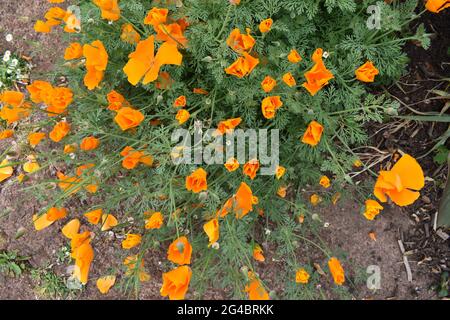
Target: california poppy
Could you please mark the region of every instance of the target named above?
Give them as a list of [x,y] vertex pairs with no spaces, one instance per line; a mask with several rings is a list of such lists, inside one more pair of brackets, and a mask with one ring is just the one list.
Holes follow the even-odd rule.
[[187,266],[181,266],[169,272],[163,274],[163,284],[160,290],[161,295],[164,297],[169,296],[169,300],[183,300],[187,292],[192,274],[191,269]]
[[420,190],[424,187],[425,181],[423,171],[419,164],[414,158],[407,154],[405,154],[393,167],[390,171],[381,171],[374,188],[374,195],[382,202],[387,202],[387,195],[395,203],[400,206],[406,206],[415,202],[420,196]]
[[244,175],[248,176],[249,178],[253,180],[256,176],[256,174],[260,167],[259,161],[257,159],[253,159],[249,161],[244,165],[243,170]]
[[67,47],[65,51],[64,58],[66,60],[80,59],[83,55],[83,49],[80,43],[76,42],[73,42]]
[[316,121],[312,121],[308,126],[303,136],[301,141],[306,144],[310,145],[314,147],[315,146],[320,142],[323,131],[323,126],[317,122]]
[[116,278],[115,276],[105,276],[99,278],[96,283],[98,290],[103,294],[107,294],[109,291],[113,286],[115,284]]
[[288,56],[288,60],[292,63],[297,63],[301,61],[302,59],[300,55],[297,51],[298,50],[292,49],[289,54]]
[[167,257],[171,262],[181,265],[190,264],[191,262],[192,247],[188,240],[185,236],[182,236],[172,242],[168,248]]
[[107,231],[118,225],[118,220],[111,214],[103,214],[101,218],[102,220],[102,226],[101,231]]
[[199,192],[207,190],[207,173],[204,169],[200,168],[196,169],[192,174],[187,177],[186,178],[186,189],[195,193],[199,193]]
[[173,106],[179,108],[177,107],[182,107],[186,106],[186,98],[183,94],[182,96],[180,96],[174,101]]
[[276,85],[277,84],[276,80],[269,76],[266,76],[261,83],[261,86],[264,91],[264,92],[268,93],[272,91]]
[[259,29],[261,33],[266,33],[270,31],[272,27],[273,21],[271,18],[269,18],[262,21],[259,26]]
[[121,13],[120,8],[118,4],[118,0],[93,0],[94,4],[98,6],[101,10],[101,14],[102,18],[111,21],[115,21],[119,19]]
[[248,52],[252,49],[256,42],[254,38],[250,35],[250,30],[248,27],[246,30],[246,34],[241,34],[240,30],[236,27],[230,34],[226,42],[228,46],[238,53]]
[[147,15],[144,20],[144,24],[149,25],[156,26],[167,21],[168,9],[164,8],[160,8],[154,7],[147,13]]
[[190,114],[188,110],[184,109],[179,109],[177,113],[175,119],[176,117],[176,119],[180,125],[184,123],[190,118]]
[[323,53],[323,49],[319,48],[313,53],[312,59],[316,64],[308,71],[304,75],[307,81],[301,85],[313,96],[319,91],[326,85],[328,84],[330,80],[334,78],[333,74],[326,68],[322,58]]
[[143,84],[147,84],[156,80],[158,76],[160,69],[163,65],[181,65],[182,61],[182,55],[178,50],[176,44],[165,42],[160,46],[158,51],[155,56],[155,47],[154,42],[155,38],[152,34],[148,39],[140,41],[137,45],[136,50],[129,55],[129,60],[123,69],[123,70],[128,77],[128,81],[135,86],[143,77]]
[[88,151],[96,149],[100,144],[100,140],[92,136],[91,136],[83,139],[80,144],[80,149],[86,151]]
[[28,140],[30,145],[33,147],[37,146],[41,141],[43,139],[46,137],[46,134],[42,132],[36,132],[28,135]]
[[276,112],[283,104],[283,103],[280,96],[271,96],[263,99],[261,106],[262,111],[263,115],[266,119],[273,119],[275,116]]
[[123,107],[118,110],[114,120],[119,126],[122,130],[123,131],[139,126],[139,125],[144,119],[145,118],[143,114],[138,110],[134,109],[130,107]]
[[301,268],[302,269],[298,269],[296,273],[296,283],[307,284],[309,281],[310,276],[308,272],[305,269]]
[[265,261],[265,259],[262,248],[257,244],[255,244],[253,248],[253,257],[256,261],[263,262]]
[[125,239],[122,242],[122,248],[126,249],[130,249],[140,244],[141,242],[142,236],[138,234],[127,234]]
[[425,5],[427,10],[434,13],[438,13],[445,9],[450,7],[450,0],[427,0],[426,5]]
[[379,70],[375,67],[371,61],[367,61],[367,62],[356,70],[355,73],[357,79],[363,82],[374,82],[375,76],[379,74]]
[[218,241],[220,234],[218,219],[216,218],[215,218],[204,224],[203,229],[207,235],[209,239],[209,243],[208,247],[212,245],[214,243]]
[[222,135],[230,131],[230,132],[234,129],[241,123],[242,119],[240,118],[231,118],[233,119],[223,120],[225,121],[220,121],[217,128],[217,133],[221,135]]
[[128,23],[122,25],[121,34],[120,36],[121,40],[127,43],[131,44],[135,44],[139,42],[141,38],[140,34],[135,30],[132,24]]
[[149,218],[145,220],[145,229],[160,229],[163,224],[164,217],[163,216],[161,212],[154,212]]
[[69,132],[71,128],[70,124],[65,121],[61,121],[57,123],[49,134],[49,137],[52,141],[57,142],[61,141]]
[[245,292],[247,292],[250,300],[270,300],[269,295],[259,280],[253,272],[249,271],[248,274],[249,279],[249,283],[245,288]]
[[106,70],[109,58],[108,54],[103,44],[100,40],[96,40],[89,44],[85,44],[83,47],[83,55],[86,59],[86,66],[87,72],[84,78],[84,83],[89,90],[93,90],[94,88],[98,87],[103,78],[104,72]]
[[229,159],[228,159],[224,165],[226,169],[230,172],[232,172],[238,169],[240,165],[238,161],[238,160],[233,157]]
[[282,178],[281,177],[285,174],[286,170],[286,168],[282,166],[277,166],[275,171],[275,175],[278,180]]
[[294,87],[296,85],[296,81],[292,74],[289,72],[285,74],[284,74],[282,78],[284,83],[290,87]]
[[325,175],[321,177],[319,183],[321,186],[325,188],[329,188],[331,186],[330,179],[326,176]]
[[375,218],[380,212],[383,208],[378,202],[374,200],[368,199],[365,203],[365,207],[364,216],[369,220],[374,220]]
[[259,63],[259,59],[255,58],[249,54],[245,52],[244,52],[242,57],[240,57],[232,64],[227,68],[226,67],[225,72],[228,74],[233,75],[239,78],[242,78],[250,74],[253,70]]
[[329,259],[328,264],[331,273],[333,277],[334,281],[337,285],[342,285],[345,281],[345,274],[340,262],[337,258],[333,257]]

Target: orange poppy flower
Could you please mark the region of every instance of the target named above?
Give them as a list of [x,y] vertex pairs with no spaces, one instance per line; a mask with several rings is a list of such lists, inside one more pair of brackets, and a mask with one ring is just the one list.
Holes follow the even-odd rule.
[[233,157],[229,159],[228,159],[226,163],[224,165],[226,169],[230,172],[232,172],[238,169],[240,165],[237,159]]
[[130,107],[123,107],[117,111],[117,113],[114,119],[114,121],[118,124],[122,131],[123,131],[139,126],[139,125],[144,119],[145,118],[143,114],[138,110],[134,109]]
[[250,74],[253,70],[259,63],[259,59],[255,58],[248,54],[249,53],[244,52],[243,57],[239,57],[236,61],[227,68],[226,67],[225,72],[228,74],[233,75],[239,78],[242,78]]
[[13,172],[13,167],[11,166],[6,166],[10,163],[9,162],[7,159],[4,159],[0,164],[0,182],[1,182],[7,179],[12,176]]
[[195,94],[207,95],[209,92],[201,88],[194,88],[193,91],[194,95]]
[[156,40],[168,43],[176,46],[181,45],[186,48],[188,42],[187,38],[183,35],[184,30],[184,26],[177,23],[172,23],[170,24],[160,24],[153,28],[157,31]]
[[116,279],[116,277],[114,276],[105,276],[99,278],[96,283],[98,290],[103,294],[107,294],[112,287],[114,286]]
[[101,209],[98,209],[91,211],[84,214],[85,217],[87,218],[88,222],[94,225],[97,225],[100,221],[103,215],[103,210]]
[[264,257],[262,248],[257,244],[255,244],[253,250],[253,257],[256,261],[263,262],[265,261],[265,257]]
[[247,175],[249,178],[253,180],[256,176],[256,174],[260,167],[260,164],[258,160],[257,159],[254,159],[250,160],[244,165],[243,170],[244,175]]
[[64,154],[68,154],[73,153],[76,151],[77,146],[72,144],[69,144],[64,146],[64,151],[63,149]]
[[434,13],[438,13],[445,9],[450,7],[450,0],[427,0],[426,4],[425,6],[427,10]]
[[220,234],[218,219],[213,219],[208,222],[204,224],[203,229],[204,231],[207,235],[209,239],[209,242],[208,247],[209,247],[214,243],[218,241]]
[[374,220],[376,216],[380,213],[380,211],[384,209],[378,202],[374,200],[368,199],[365,203],[365,207],[364,216],[369,220]]
[[300,55],[297,51],[298,50],[292,49],[289,54],[288,56],[288,60],[292,63],[299,63],[302,59]]
[[253,272],[249,271],[248,274],[249,279],[249,283],[245,288],[245,292],[247,292],[250,300],[269,300],[270,298],[268,293],[263,286],[256,276]]
[[191,269],[187,266],[182,266],[163,274],[163,284],[160,290],[161,296],[165,297],[168,296],[170,300],[183,300],[188,289],[192,274]]
[[44,21],[40,20],[37,20],[34,26],[34,28],[35,32],[40,33],[50,33],[51,31],[52,26],[48,23]]
[[179,107],[183,107],[186,106],[186,98],[183,94],[182,96],[180,96],[174,101],[173,106],[177,108]]
[[316,194],[313,194],[312,196],[311,194],[310,201],[313,206],[315,206],[321,202],[322,200],[320,196]]
[[329,259],[328,264],[331,273],[333,277],[334,281],[337,285],[342,285],[345,281],[345,275],[344,270],[341,265],[339,260],[337,258],[333,257]]
[[33,215],[33,221],[35,229],[38,231],[45,229],[56,221],[65,218],[67,215],[67,210],[63,208],[61,208],[51,207],[45,214],[38,216],[37,214]]
[[277,191],[277,195],[281,197],[281,198],[285,198],[287,194],[287,187],[285,186],[280,186]]
[[30,99],[35,103],[40,103],[42,102],[49,103],[53,88],[51,84],[49,82],[37,80],[31,84],[26,87],[28,91],[30,94]]
[[192,248],[188,240],[185,236],[183,236],[173,241],[170,245],[167,252],[168,256],[167,258],[172,262],[181,265],[190,264],[191,260]]
[[0,102],[8,106],[14,107],[18,107],[21,106],[24,100],[24,95],[22,92],[16,91],[5,91],[1,93],[0,94]]
[[238,53],[248,52],[252,49],[256,42],[254,38],[250,35],[250,30],[248,27],[246,30],[247,34],[241,34],[240,30],[236,27],[230,34],[226,42],[228,46]]
[[367,61],[367,62],[356,70],[355,73],[357,79],[363,82],[374,82],[375,76],[379,74],[379,70],[375,67],[371,61]]
[[151,25],[155,27],[162,23],[164,23],[167,21],[168,9],[164,8],[160,8],[154,7],[147,13],[147,15],[144,20],[144,24],[149,25]]
[[75,260],[75,264],[74,275],[82,284],[86,284],[88,282],[88,278],[90,267],[94,257],[94,252],[91,245],[89,241],[86,241],[78,247],[72,252],[72,256]]
[[[239,219],[245,216],[253,210],[254,198],[253,194],[251,189],[246,183],[242,182],[236,193],[234,197],[234,209],[236,213],[236,217]],[[227,203],[233,207],[233,202]]]
[[289,72],[285,74],[284,74],[282,78],[284,83],[286,84],[290,87],[292,87],[296,85],[296,81],[292,74]]
[[320,179],[319,183],[322,187],[327,188],[329,188],[331,186],[330,179],[326,176],[322,176]]
[[8,139],[9,138],[13,136],[14,135],[14,131],[9,129],[5,129],[7,130],[0,131],[0,140]]
[[89,90],[92,90],[98,87],[103,78],[104,72],[106,70],[109,58],[108,54],[103,44],[100,40],[96,40],[89,44],[85,44],[83,47],[83,55],[86,59],[86,66],[87,72],[84,78],[84,83]]
[[137,46],[135,51],[129,55],[129,60],[123,69],[124,73],[128,76],[128,81],[135,86],[143,77],[143,84],[147,84],[156,80],[158,76],[161,67],[168,64],[177,65],[181,65],[182,59],[182,55],[178,50],[176,45],[168,42],[163,43],[156,54],[153,52],[155,51],[154,44],[155,37],[151,35],[148,39],[140,41]]
[[314,147],[315,146],[320,142],[323,131],[323,126],[317,122],[316,121],[312,121],[308,126],[308,127],[303,136],[301,141],[306,144],[310,145]]
[[234,118],[230,119],[222,121],[219,122],[216,133],[220,135],[222,135],[229,131],[231,131],[241,123],[242,119],[240,118]]
[[315,64],[312,68],[304,74],[307,81],[301,85],[313,96],[319,91],[326,85],[328,84],[330,80],[334,78],[333,74],[326,68],[322,58],[323,53],[323,49],[319,48],[315,52],[312,57]]
[[6,121],[8,125],[18,121],[26,117],[30,114],[30,110],[31,106],[27,103],[24,102],[24,94],[20,92],[14,91],[5,91],[0,94],[0,101],[3,105],[0,111],[0,118]]
[[83,49],[80,43],[75,42],[73,43],[72,43],[66,48],[64,56],[64,59],[67,60],[79,59],[80,58],[83,56]]
[[137,43],[141,40],[141,36],[140,35],[134,28],[132,24],[128,23],[127,23],[122,26],[121,33],[121,37],[120,35],[121,40],[125,42],[133,45]]
[[81,187],[77,187],[77,184],[79,184],[81,180],[76,177],[71,177],[67,176],[60,172],[59,173],[58,171],[57,176],[59,180],[58,186],[64,191],[70,191],[69,194],[73,194],[79,191]]
[[80,149],[86,151],[95,150],[100,144],[100,140],[92,136],[91,136],[83,139],[80,144]]
[[271,18],[269,18],[262,21],[259,26],[259,29],[261,33],[266,33],[270,31],[272,27],[273,21]]
[[286,168],[282,166],[277,166],[275,171],[275,175],[278,180],[282,178],[281,177],[285,174],[286,170]]
[[310,276],[308,272],[305,269],[301,268],[302,269],[298,269],[296,273],[296,283],[307,284],[309,281]]
[[23,164],[23,170],[27,173],[32,173],[38,171],[40,168],[40,166],[36,160],[36,157],[33,155],[31,155],[27,157],[27,162]]
[[261,81],[261,86],[264,91],[264,92],[268,93],[272,91],[276,85],[277,84],[276,80],[269,76],[266,76],[262,82]]
[[69,88],[60,87],[54,88],[51,92],[51,96],[50,101],[46,102],[48,106],[46,110],[49,114],[47,115],[52,116],[64,113],[67,107],[72,103],[73,99],[73,91]]
[[280,96],[271,96],[263,99],[261,106],[262,111],[263,115],[266,119],[272,119],[275,117],[276,111],[284,104],[281,100]]
[[164,217],[163,216],[161,212],[154,212],[149,218],[145,220],[145,229],[160,229],[163,224]]
[[418,162],[412,157],[406,154],[393,166],[393,168],[389,171],[381,171],[374,188],[374,194],[382,203],[387,201],[387,195],[395,203],[400,206],[406,206],[415,202],[420,196],[420,190],[424,187],[425,181],[423,171]]
[[33,148],[39,144],[46,136],[46,134],[42,132],[35,132],[37,133],[32,133],[28,135],[28,139],[29,143]]
[[61,232],[62,230],[63,235],[69,239],[73,239],[79,232],[80,225],[80,221],[77,219],[73,219],[67,223],[62,229]]
[[65,121],[61,121],[57,123],[49,134],[49,137],[52,141],[57,142],[61,141],[69,132],[71,128],[70,124]]
[[122,248],[125,249],[130,249],[140,244],[142,239],[142,236],[138,234],[127,234],[125,239],[122,242]]
[[98,6],[101,10],[101,14],[102,18],[111,21],[115,21],[119,19],[121,13],[120,8],[118,4],[118,0],[93,0],[94,4]]
[[207,173],[204,169],[200,168],[196,169],[192,174],[187,177],[186,178],[186,189],[195,193],[198,193],[202,191],[206,191],[208,186],[207,185]]
[[102,226],[101,231],[107,231],[113,228],[118,225],[118,220],[111,214],[103,214],[102,217]]
[[107,100],[109,104],[108,107],[109,110],[116,111],[123,107],[130,107],[129,103],[128,102],[124,97],[124,96],[114,90],[111,90],[107,95]]

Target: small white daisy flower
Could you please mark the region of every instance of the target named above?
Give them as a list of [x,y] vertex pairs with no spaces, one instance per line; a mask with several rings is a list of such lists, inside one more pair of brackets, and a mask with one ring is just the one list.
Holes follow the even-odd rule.
[[14,39],[13,38],[12,34],[7,34],[5,38],[7,42],[10,42]]
[[326,59],[329,57],[329,52],[325,51],[323,53],[323,58]]

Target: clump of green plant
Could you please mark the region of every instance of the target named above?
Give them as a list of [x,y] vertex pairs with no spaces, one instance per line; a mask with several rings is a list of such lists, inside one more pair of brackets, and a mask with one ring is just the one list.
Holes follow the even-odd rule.
[[17,277],[21,276],[23,272],[27,269],[27,262],[29,259],[29,257],[21,256],[17,252],[13,251],[5,251],[0,253],[0,272],[8,276]]
[[23,85],[29,83],[29,73],[33,65],[23,58],[16,54],[8,50],[0,53],[1,60],[0,61],[0,90],[2,91],[6,89],[12,88],[15,84],[19,83]]

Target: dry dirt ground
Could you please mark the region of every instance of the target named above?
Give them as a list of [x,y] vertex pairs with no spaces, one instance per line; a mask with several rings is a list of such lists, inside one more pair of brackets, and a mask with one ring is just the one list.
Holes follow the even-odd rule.
[[[348,258],[345,262],[345,267],[349,272],[350,280],[357,274],[365,273],[366,268],[371,265],[379,265],[381,273],[381,290],[369,291],[363,283],[351,288],[352,295],[359,299],[430,299],[435,298],[435,292],[431,289],[432,279],[428,274],[421,271],[417,261],[410,260],[413,278],[412,282],[408,282],[402,255],[397,242],[400,237],[400,230],[408,230],[410,222],[408,214],[397,208],[387,208],[376,221],[369,222],[359,214],[361,204],[346,200],[333,207],[319,209],[319,214],[328,227],[322,229],[320,233],[324,240],[328,242],[331,249],[343,252]],[[18,188],[16,183],[12,177],[9,181],[0,185],[0,247],[0,251],[18,251],[21,255],[30,257],[31,268],[44,269],[63,278],[67,276],[67,263],[59,263],[57,257],[65,242],[59,232],[62,223],[56,222],[54,228],[49,228],[44,232],[35,232],[31,223],[31,217],[35,210],[35,203]],[[36,34],[32,28],[37,18],[41,17],[49,6],[45,0],[0,0],[0,53],[7,49],[16,50],[25,55],[33,57],[33,63],[37,66],[33,73],[33,78],[40,78],[50,71],[53,63],[61,57],[64,47],[55,34],[47,35]],[[36,299],[49,298],[39,290],[41,284],[28,273],[18,278],[12,278],[0,274],[0,299]],[[165,254],[161,251],[147,256],[145,261],[146,267],[152,277],[151,281],[144,283],[138,298],[145,299],[158,299],[162,270],[160,263]],[[120,245],[120,240],[104,237],[101,251],[97,246],[91,277],[94,279],[111,267],[110,263],[121,263],[119,259],[112,259]],[[111,299],[128,298],[115,287],[108,296],[101,296],[95,287],[95,281],[90,281],[84,291],[71,297],[82,299]],[[276,266],[268,262],[260,272],[267,274],[276,273]],[[26,232],[22,237],[15,239],[18,228],[25,228]],[[14,42],[7,43],[4,36],[9,33],[13,34]],[[377,239],[373,241],[369,236],[369,232],[375,232]],[[0,152],[7,146],[0,143]],[[271,261],[269,252],[267,261]]]

